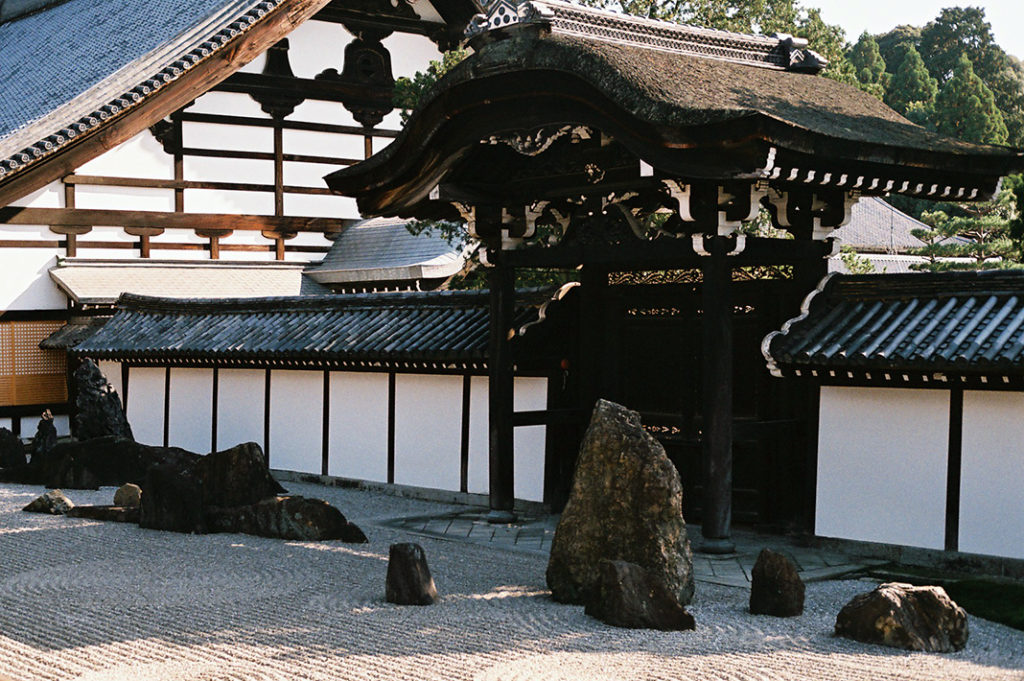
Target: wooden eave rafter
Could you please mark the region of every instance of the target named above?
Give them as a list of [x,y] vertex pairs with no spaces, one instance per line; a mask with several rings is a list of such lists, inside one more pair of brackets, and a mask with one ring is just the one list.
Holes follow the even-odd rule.
[[[314,15],[327,4],[330,0],[282,0],[281,4],[269,12],[248,30],[241,33],[200,63],[147,97],[137,105],[126,109],[97,128],[82,134],[54,153],[11,175],[7,181],[0,183],[0,206],[4,206],[74,171],[88,161],[114,148],[177,110],[182,108],[238,70]],[[66,121],[54,121],[54,130],[66,126]],[[126,84],[126,89],[131,88],[134,84]]]

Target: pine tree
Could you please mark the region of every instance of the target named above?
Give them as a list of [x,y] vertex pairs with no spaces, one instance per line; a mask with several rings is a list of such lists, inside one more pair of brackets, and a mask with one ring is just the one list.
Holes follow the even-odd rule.
[[854,70],[858,83],[862,90],[866,91],[880,99],[884,97],[888,76],[886,72],[886,64],[879,51],[879,47],[876,41],[865,31],[859,38],[857,42],[847,53],[847,57]]
[[1015,183],[1010,183],[993,200],[977,203],[962,203],[944,204],[939,210],[923,212],[921,218],[930,228],[912,230],[912,234],[926,244],[918,249],[911,249],[911,253],[925,257],[928,261],[911,267],[916,270],[931,271],[1022,268],[1020,243],[1013,238],[1012,230],[1019,220]]
[[1009,135],[1002,114],[996,106],[992,92],[974,72],[972,64],[967,55],[962,54],[951,77],[942,87],[936,99],[935,124],[939,132],[965,141],[996,144],[1005,144]]
[[903,43],[896,53],[900,55],[900,60],[896,69],[889,82],[886,92],[885,101],[889,106],[920,124],[932,117],[938,89],[935,79],[930,76],[920,54],[912,44]]

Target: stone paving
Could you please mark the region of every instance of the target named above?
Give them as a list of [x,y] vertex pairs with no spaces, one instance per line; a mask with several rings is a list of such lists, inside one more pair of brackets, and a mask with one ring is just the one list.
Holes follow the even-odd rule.
[[[831,579],[886,562],[879,560],[856,559],[842,554],[801,546],[786,537],[758,534],[750,531],[736,530],[733,537],[737,549],[735,554],[713,555],[694,552],[694,572],[696,581],[749,589],[751,570],[761,549],[770,548],[786,555],[792,559],[804,581],[809,582]],[[557,515],[521,515],[517,522],[510,524],[489,524],[486,519],[486,511],[470,509],[436,515],[405,517],[387,521],[387,525],[418,535],[543,556],[548,556],[558,519]],[[692,546],[700,547],[700,527],[691,524],[688,528]]]

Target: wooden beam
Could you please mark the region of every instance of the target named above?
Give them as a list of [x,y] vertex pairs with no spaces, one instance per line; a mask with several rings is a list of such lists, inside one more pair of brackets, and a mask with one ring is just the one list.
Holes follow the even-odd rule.
[[[82,175],[70,175],[62,179],[69,188],[79,185],[89,185],[123,187],[137,187],[161,189],[196,189],[230,191],[273,192],[275,188],[273,184],[207,181],[171,180]],[[283,185],[284,194],[336,195],[327,187],[316,187]]]
[[[368,129],[362,126],[351,126],[302,121],[294,121],[286,119],[280,125],[285,129],[342,134],[361,135],[371,135],[375,137],[382,137],[393,138],[397,137],[400,131],[391,129],[375,128]],[[182,122],[189,122],[258,127],[273,127],[275,123],[272,118],[262,118],[209,113],[195,113],[186,111],[179,114]]]
[[147,227],[164,229],[239,230],[271,231],[285,233],[307,232],[328,233],[336,232],[359,221],[350,219],[199,213],[188,213],[94,209],[38,208],[7,207],[0,209],[0,223],[60,226],[92,226]]
[[490,334],[488,359],[489,377],[488,397],[489,401],[489,521],[497,524],[514,521],[514,439],[513,420],[514,380],[511,335],[513,331],[514,297],[514,269],[504,264],[501,259],[504,253],[497,249],[491,249],[488,254],[493,266],[487,271],[490,290]]
[[[108,120],[102,127],[85,132],[57,152],[32,164],[0,185],[0,206],[4,206],[74,171],[83,164],[126,141],[176,111],[183,108],[258,56],[326,6],[329,0],[283,0],[281,4],[270,12],[248,30],[241,33],[205,60],[150,95],[141,103]],[[54,130],[67,126],[68,120],[53,120]]]

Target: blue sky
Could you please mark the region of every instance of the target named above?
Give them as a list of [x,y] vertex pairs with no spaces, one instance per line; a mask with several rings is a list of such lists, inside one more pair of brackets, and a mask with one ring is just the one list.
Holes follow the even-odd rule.
[[884,32],[900,24],[922,26],[939,15],[942,8],[952,6],[979,6],[985,9],[987,19],[992,26],[996,42],[1011,54],[1024,59],[1024,0],[911,0],[802,0],[801,6],[821,8],[824,21],[844,27],[848,41],[853,42],[865,30],[875,34]]

